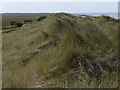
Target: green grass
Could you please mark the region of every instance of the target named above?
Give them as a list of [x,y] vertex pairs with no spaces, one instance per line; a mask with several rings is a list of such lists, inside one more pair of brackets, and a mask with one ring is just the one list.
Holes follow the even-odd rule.
[[[74,16],[70,14],[61,13],[48,17],[41,21],[34,21],[30,23],[25,24],[25,26],[19,28],[11,29],[6,30],[8,31],[3,32],[3,48],[2,46],[3,54],[3,87],[6,88],[11,88],[46,87],[53,87],[55,88],[60,87],[64,88],[73,87],[85,88],[94,87],[98,88],[101,87],[110,87],[112,88],[117,87],[118,82],[117,79],[118,72],[116,71],[117,67],[116,65],[119,58],[114,58],[114,56],[117,56],[117,48],[118,50],[117,41],[117,35],[118,27],[117,29],[118,22],[114,20],[115,23],[111,25],[108,19],[106,21],[106,17],[99,17],[95,19],[86,18],[82,18],[78,16]],[[48,47],[44,49],[40,52],[36,54],[32,57],[30,59],[27,63],[23,63],[23,59],[30,53],[35,50],[41,45],[44,43],[51,41],[49,40],[53,40],[57,37],[59,38],[57,42],[56,43],[55,47]],[[94,69],[96,69],[97,68],[96,64],[100,64],[102,68],[103,67],[104,67],[104,71],[102,71],[102,75],[98,78],[96,78],[97,73],[93,73],[98,71]],[[84,65],[81,63],[85,63],[89,65],[93,65],[93,68],[87,68],[88,67]],[[79,61],[80,64],[76,63],[75,60],[77,58],[81,58]],[[92,76],[88,72],[92,71]],[[114,59],[116,61],[111,61]],[[75,68],[74,66],[75,63]]]

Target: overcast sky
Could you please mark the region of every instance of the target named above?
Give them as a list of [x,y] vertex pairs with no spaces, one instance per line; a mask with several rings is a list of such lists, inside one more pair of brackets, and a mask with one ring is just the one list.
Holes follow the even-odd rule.
[[118,10],[118,3],[116,2],[7,2],[5,3],[6,2],[2,3],[2,10],[0,10],[0,12],[9,13],[37,13],[48,12],[52,13],[61,12],[76,13],[116,13]]

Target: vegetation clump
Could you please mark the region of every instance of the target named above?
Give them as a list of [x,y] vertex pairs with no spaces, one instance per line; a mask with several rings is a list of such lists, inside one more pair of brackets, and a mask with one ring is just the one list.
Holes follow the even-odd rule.
[[40,21],[46,18],[48,16],[41,16],[37,18],[37,21]]
[[22,27],[23,23],[14,21],[11,21],[10,24],[11,25],[18,27]]
[[34,21],[32,20],[24,20],[25,23]]

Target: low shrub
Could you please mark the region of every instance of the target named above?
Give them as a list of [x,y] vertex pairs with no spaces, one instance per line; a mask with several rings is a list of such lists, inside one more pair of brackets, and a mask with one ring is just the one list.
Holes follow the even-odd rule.
[[18,27],[22,27],[23,24],[19,22],[18,21],[15,25]]
[[23,21],[27,23],[28,22],[32,22],[34,20],[25,20]]
[[17,27],[22,27],[23,23],[14,21],[12,21],[11,20],[10,25],[13,25]]
[[37,21],[40,21],[46,18],[48,16],[41,16],[37,18]]

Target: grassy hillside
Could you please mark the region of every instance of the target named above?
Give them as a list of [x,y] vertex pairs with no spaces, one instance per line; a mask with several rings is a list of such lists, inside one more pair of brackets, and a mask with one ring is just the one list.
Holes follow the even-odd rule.
[[45,87],[56,87],[54,88],[63,87],[65,88],[70,87],[83,88],[94,87],[98,88],[99,87],[103,88],[104,87],[118,87],[118,60],[119,62],[118,49],[118,25],[119,21],[118,20],[103,16],[94,19],[90,18],[85,18],[64,13],[58,13],[45,19],[41,21],[35,21],[28,23],[21,27],[13,29],[8,29],[12,32],[3,33],[3,71],[3,88],[19,88],[34,87],[38,88]]

